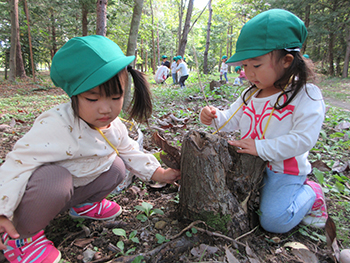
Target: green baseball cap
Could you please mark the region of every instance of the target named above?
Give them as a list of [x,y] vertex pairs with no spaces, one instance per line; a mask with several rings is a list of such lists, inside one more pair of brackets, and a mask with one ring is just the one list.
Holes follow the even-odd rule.
[[261,13],[250,20],[242,27],[241,31],[236,44],[236,53],[231,57],[230,57],[226,63],[232,65],[239,65],[243,60],[264,55],[274,50],[282,49],[297,48],[295,47],[301,48],[307,36],[307,30],[304,24],[304,22],[292,13],[282,9],[272,9]]
[[305,54],[302,56],[306,58],[309,59],[309,55],[308,54]]
[[167,58],[167,56],[165,55],[163,55],[162,58],[163,59]]
[[135,58],[135,56],[125,56],[119,46],[111,40],[103,36],[97,35],[89,35],[91,36],[80,37],[76,37],[69,40],[53,57],[50,76],[53,82],[56,86],[60,87],[71,97],[87,91],[96,87],[110,79],[132,62]]
[[223,57],[222,55],[222,60],[227,58],[227,56],[225,54]]
[[236,66],[235,68],[235,72],[238,72],[236,71],[241,70],[241,67],[240,66]]

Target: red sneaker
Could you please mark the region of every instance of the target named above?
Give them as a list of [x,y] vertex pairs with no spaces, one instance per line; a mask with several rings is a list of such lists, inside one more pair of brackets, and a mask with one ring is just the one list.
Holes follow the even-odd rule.
[[9,262],[14,263],[34,262],[39,263],[57,263],[61,260],[61,255],[60,251],[55,248],[52,242],[45,237],[43,230],[31,238],[21,239],[15,239],[11,240],[6,232],[3,236],[4,243],[7,247],[7,249],[2,251]]
[[315,201],[312,207],[310,212],[302,219],[302,223],[306,225],[309,225],[318,228],[324,228],[328,217],[325,199],[324,194],[321,187],[318,183],[308,180],[306,180],[304,184],[308,185],[312,188],[316,195]]
[[89,203],[82,204],[78,206],[72,207],[69,212],[69,215],[73,218],[84,218],[98,220],[104,220],[113,219],[121,214],[122,210],[122,209],[117,203],[103,199],[101,202]]

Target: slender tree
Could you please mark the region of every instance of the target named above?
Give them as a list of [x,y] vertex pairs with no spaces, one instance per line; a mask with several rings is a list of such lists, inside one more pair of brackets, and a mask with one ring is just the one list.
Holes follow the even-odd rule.
[[11,19],[11,39],[10,58],[9,57],[10,64],[9,62],[10,66],[9,80],[11,81],[15,81],[16,75],[16,58],[17,38],[19,30],[18,8],[18,0],[12,0],[10,1]]
[[99,0],[97,1],[96,14],[97,14],[96,21],[96,34],[99,35],[106,36],[107,26],[107,8],[108,0]]
[[[137,38],[141,19],[142,11],[144,0],[135,0],[134,2],[134,6],[132,19],[130,29],[128,43],[127,50],[126,54],[127,56],[136,55],[137,47]],[[129,81],[128,89],[126,90],[124,102],[123,106],[123,110],[127,109],[130,104],[131,96],[130,97],[131,91],[131,81]],[[135,67],[136,59],[133,65],[133,67]]]
[[211,0],[209,0],[208,7],[209,11],[209,15],[207,27],[207,32],[206,45],[204,53],[204,57],[203,70],[204,74],[208,74],[209,73],[208,66],[208,54],[210,42],[210,32],[211,28],[212,12]]
[[182,56],[184,56],[187,43],[188,34],[190,29],[191,18],[193,10],[193,6],[194,0],[189,0],[186,16],[186,18],[180,43],[179,44],[178,54]]

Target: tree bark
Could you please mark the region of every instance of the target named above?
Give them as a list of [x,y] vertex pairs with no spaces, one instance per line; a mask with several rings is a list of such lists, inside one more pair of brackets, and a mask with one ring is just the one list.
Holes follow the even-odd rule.
[[97,16],[96,21],[96,34],[99,35],[106,36],[107,26],[107,8],[108,0],[97,0],[96,12]]
[[28,1],[24,0],[24,8],[27,20],[28,34],[28,39],[30,51],[30,55],[31,65],[33,80],[34,82],[35,80],[35,68],[33,56],[32,45],[31,37],[30,22],[29,10],[28,9],[27,2]]
[[347,78],[348,76],[349,61],[350,57],[350,26],[348,30],[348,35],[346,43],[347,43],[347,45],[346,52],[344,60],[344,65],[342,73],[342,78]]
[[88,21],[87,17],[89,12],[87,7],[83,2],[82,7],[82,36],[87,36],[88,32]]
[[211,0],[210,0],[208,4],[209,14],[208,22],[207,27],[207,28],[206,47],[204,53],[204,57],[203,70],[204,74],[208,74],[209,73],[208,66],[208,54],[210,42],[210,33],[211,27],[212,11]]
[[152,38],[152,50],[151,65],[153,73],[154,75],[156,72],[156,68],[155,64],[156,58],[155,41],[154,36],[154,20],[153,7],[152,0],[150,0],[151,17],[152,23],[152,30],[151,34]]
[[10,68],[9,79],[11,81],[15,81],[16,75],[16,58],[17,38],[17,33],[19,30],[18,9],[18,0],[12,0],[10,1],[11,11],[11,42],[10,55],[9,64]]
[[[128,43],[126,55],[129,56],[135,55],[135,53],[137,49],[137,39],[139,28],[144,0],[135,0],[134,3],[133,15],[131,23],[128,41]],[[125,94],[124,102],[123,106],[123,110],[125,110],[129,107],[131,100],[131,86],[130,75],[129,77],[128,88],[126,89]],[[132,65],[135,66],[135,64]]]
[[191,220],[202,220],[215,229],[222,231],[233,237],[236,237],[248,231],[259,223],[257,214],[258,206],[259,187],[261,182],[266,164],[261,158],[246,154],[238,154],[235,147],[228,144],[226,139],[218,136],[202,132],[193,131],[186,134],[184,138],[181,153],[181,168],[182,174],[180,194],[180,215]]
[[184,26],[182,35],[181,40],[179,44],[178,55],[184,56],[187,43],[187,39],[190,28],[191,17],[192,15],[193,10],[193,6],[194,0],[189,0],[186,16],[186,18]]
[[51,37],[52,41],[51,54],[51,61],[53,57],[56,54],[57,50],[56,33],[56,29],[55,24],[54,13],[52,9],[51,12]]
[[22,79],[27,77],[26,74],[24,66],[23,58],[22,53],[20,41],[20,32],[18,29],[17,33],[17,37],[16,54],[16,77],[20,77]]

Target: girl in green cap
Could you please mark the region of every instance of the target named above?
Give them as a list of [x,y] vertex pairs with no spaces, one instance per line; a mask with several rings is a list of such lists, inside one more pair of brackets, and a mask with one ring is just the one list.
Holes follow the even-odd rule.
[[265,230],[276,233],[284,233],[289,231],[301,222],[316,227],[324,227],[328,216],[326,208],[326,202],[321,186],[317,183],[307,179],[307,175],[312,171],[310,163],[307,158],[308,152],[316,144],[324,118],[325,108],[321,92],[317,86],[306,82],[313,74],[301,56],[300,49],[307,35],[306,29],[303,22],[293,14],[287,11],[279,9],[273,9],[257,15],[243,26],[236,45],[236,52],[226,63],[234,65],[243,65],[247,78],[252,84],[231,106],[228,110],[221,111],[213,107],[204,107],[200,114],[200,119],[203,124],[214,126],[214,119],[220,130],[225,131],[234,131],[239,129],[241,133],[241,140],[228,142],[238,148],[238,152],[258,156],[267,162],[267,166],[262,184],[260,195],[260,223]]
[[130,138],[126,127],[118,117],[122,109],[125,91],[128,81],[128,71],[134,80],[134,93],[130,117],[140,122],[146,122],[152,113],[152,107],[149,86],[143,74],[128,66],[135,58],[134,56],[126,57],[117,44],[103,36],[87,36],[72,38],[57,52],[52,61],[51,74],[52,81],[71,97],[71,103],[62,104],[40,115],[29,132],[18,141],[0,168],[0,231],[4,234],[0,242],[0,246],[9,262],[40,262],[51,263],[60,261],[60,253],[45,236],[43,230],[56,215],[70,208],[69,214],[74,218],[86,218],[98,220],[112,219],[121,214],[122,208],[116,203],[104,198],[124,180],[126,168],[144,180],[172,183],[180,178],[180,170],[162,168],[156,158],[151,154],[145,154],[139,148],[138,143]]
[[227,58],[227,56],[225,55],[223,56],[222,57],[222,61],[220,71],[220,81],[222,81],[222,76],[224,76],[226,81],[226,84],[228,84],[228,80],[227,76],[228,70],[228,65],[226,64]]

